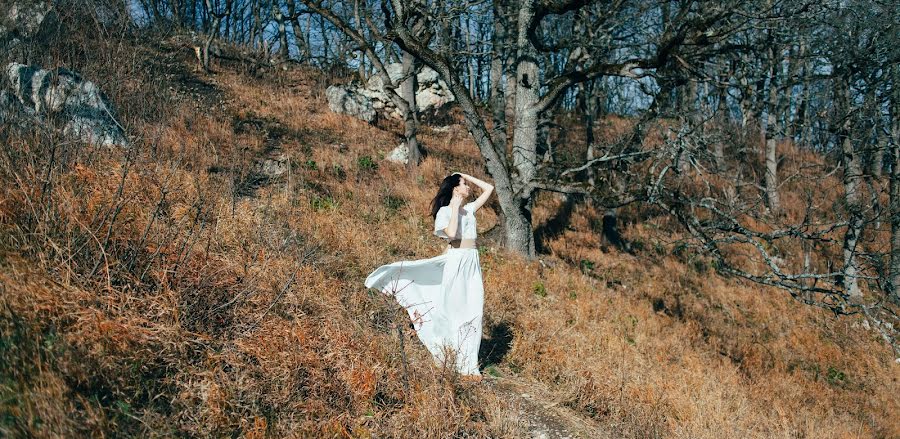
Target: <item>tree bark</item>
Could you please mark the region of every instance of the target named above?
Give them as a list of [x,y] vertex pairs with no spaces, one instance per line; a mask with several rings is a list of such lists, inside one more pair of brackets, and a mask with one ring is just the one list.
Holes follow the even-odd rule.
[[298,61],[303,62],[307,61],[310,55],[309,48],[302,29],[300,21],[300,16],[296,11],[296,4],[295,0],[288,0],[287,3],[289,18],[294,36],[294,40],[298,53]]
[[227,16],[227,12],[223,14],[220,14],[216,12],[211,0],[205,0],[205,6],[212,19],[207,30],[207,34],[202,47],[200,55],[200,59],[203,69],[208,72],[210,71],[209,64],[209,54],[211,45],[215,38],[219,30],[220,24],[223,17]]
[[[718,81],[719,85],[717,89],[718,100],[716,112],[716,118],[721,129],[725,130],[730,124],[730,118],[727,100],[728,92],[728,83],[730,79],[730,72],[727,70],[720,74]],[[713,155],[716,172],[725,170],[724,141],[717,141],[713,143]]]
[[263,0],[252,0],[252,12],[253,24],[251,29],[250,40],[250,46],[259,51],[260,45],[257,40],[261,38],[260,31],[261,33],[261,22],[260,9],[261,7],[260,2]]
[[850,99],[848,86],[845,82],[845,78],[838,76],[835,80],[836,119],[838,140],[841,146],[841,154],[843,169],[842,181],[845,193],[845,200],[849,217],[842,248],[843,252],[843,271],[842,286],[846,294],[853,298],[863,297],[858,285],[858,278],[859,272],[856,255],[862,231],[863,221],[861,200],[859,184],[862,173],[859,156],[850,138]]
[[770,60],[772,64],[770,67],[770,79],[768,97],[767,122],[765,132],[765,188],[767,205],[771,213],[777,213],[780,209],[780,203],[778,191],[776,139],[778,105],[777,82],[777,70],[778,60],[776,57],[778,51],[774,48],[770,48]]
[[320,15],[319,19],[320,33],[322,37],[323,45],[323,55],[322,62],[326,64],[328,63],[328,58],[330,50],[329,49],[329,40],[327,36],[327,33],[325,25],[325,19]]
[[891,170],[889,185],[890,201],[890,220],[891,226],[889,282],[894,299],[900,303],[900,67],[894,66],[893,91],[890,110],[892,123],[891,144],[890,148]]
[[[800,105],[789,105],[794,100],[793,85],[786,86],[785,95],[788,116],[785,116],[785,123],[784,138],[794,142],[794,136],[797,131],[796,127],[800,109]],[[790,62],[790,68],[787,80],[789,84],[799,83],[805,90],[805,84],[798,80],[800,76],[805,75],[805,68],[806,44],[801,40],[797,50]]]
[[[508,244],[515,250],[530,257],[536,253],[530,223],[532,203],[532,190],[528,187],[536,177],[539,115],[537,107],[540,97],[540,74],[537,62],[539,54],[528,35],[528,25],[534,19],[535,5],[534,0],[524,0],[519,11],[517,35],[517,52],[515,102],[515,119],[513,135],[512,163],[515,170],[516,194],[515,211],[516,215],[508,215],[507,226],[511,226],[507,231]],[[528,227],[516,221],[527,223]]]
[[507,136],[506,103],[503,82],[503,77],[506,70],[505,57],[507,31],[503,21],[503,12],[501,2],[495,2],[493,6],[493,22],[492,49],[490,71],[490,98],[493,121],[491,135],[493,144],[502,151],[506,152]]
[[[359,55],[359,63],[357,69],[360,82],[365,84],[368,78],[367,79],[365,64],[365,53],[361,52]],[[363,33],[363,29],[360,14],[360,4],[359,0],[354,0],[354,16],[355,24],[360,33]],[[415,93],[413,93],[413,99],[411,100],[407,99],[407,101],[412,103],[413,108],[415,109]],[[412,154],[412,146],[410,146],[410,154]],[[406,61],[404,58],[404,69],[406,65]],[[412,156],[410,156],[410,161],[412,161]]]
[[283,60],[289,60],[289,49],[286,28],[286,18],[281,8],[279,0],[272,0],[272,13],[277,27],[279,42],[279,57]]
[[403,109],[404,127],[404,135],[408,150],[408,161],[407,165],[410,167],[416,167],[422,161],[422,155],[417,139],[418,115],[416,99],[416,91],[418,87],[416,75],[415,57],[404,51],[402,58],[402,68],[403,74],[406,78],[400,85],[400,94],[407,104],[407,108]]

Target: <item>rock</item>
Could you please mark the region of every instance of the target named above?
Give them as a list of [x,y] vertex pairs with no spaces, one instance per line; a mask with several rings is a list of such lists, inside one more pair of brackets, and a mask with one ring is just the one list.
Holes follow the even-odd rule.
[[23,42],[31,40],[40,34],[44,24],[52,13],[53,7],[51,3],[40,1],[14,1],[7,5],[7,11],[0,16],[0,50],[9,53],[9,51]]
[[[393,63],[385,66],[391,81],[397,83],[403,76],[403,71],[402,64],[398,63]],[[383,82],[380,75],[374,73],[367,82],[366,88],[380,93],[384,93],[383,88]]]
[[288,169],[288,158],[285,154],[280,154],[273,157],[268,157],[256,163],[256,171],[262,175],[269,179],[275,179],[287,173]]
[[42,24],[52,10],[52,5],[46,2],[14,2],[9,8],[4,20],[9,27],[16,30],[20,37],[25,38],[31,38],[39,32]]
[[64,68],[46,70],[36,66],[28,66],[17,63],[11,63],[5,68],[6,84],[10,87],[6,100],[0,100],[0,106],[4,107],[5,114],[20,113],[29,117],[36,123],[46,123],[50,115],[64,122],[63,133],[67,135],[98,146],[120,146],[127,147],[129,143],[121,126],[116,120],[114,111],[106,98],[94,82],[83,80],[79,75]]
[[425,66],[417,75],[417,80],[419,84],[428,84],[439,83],[446,90],[448,89],[444,83],[439,78],[439,74],[435,71],[429,67]]
[[409,163],[409,150],[407,144],[404,142],[399,145],[390,152],[386,159],[391,162],[405,164]]
[[342,86],[329,86],[326,92],[329,107],[333,112],[350,115],[370,123],[374,121],[376,116],[375,110],[371,99],[359,93],[356,93]]
[[[364,86],[353,84],[329,87],[326,93],[332,111],[351,115],[370,122],[374,120],[374,116],[370,119],[367,113],[349,110],[346,102],[351,102],[350,107],[358,105],[362,102],[370,102],[370,105],[364,105],[366,109],[371,108],[386,117],[397,119],[401,119],[402,115],[388,95],[384,88],[384,83],[379,75],[373,75]],[[433,113],[456,100],[445,83],[439,79],[438,73],[426,66],[417,75],[418,86],[416,94],[416,102],[420,114]],[[384,66],[393,82],[399,82],[403,77],[403,70],[400,62]]]
[[433,89],[429,88],[417,93],[416,100],[420,111],[433,111],[444,106],[454,101],[452,94],[445,94],[441,92],[437,92]]

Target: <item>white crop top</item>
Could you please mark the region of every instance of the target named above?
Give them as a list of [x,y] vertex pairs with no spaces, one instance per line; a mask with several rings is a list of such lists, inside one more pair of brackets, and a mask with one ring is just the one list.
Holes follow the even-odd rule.
[[[458,217],[457,236],[452,239],[477,239],[477,229],[475,216],[472,203],[468,203],[462,207],[465,214],[457,213]],[[442,206],[436,214],[434,230],[435,235],[446,239],[450,239],[443,230],[450,224],[451,214],[451,208],[448,206]]]

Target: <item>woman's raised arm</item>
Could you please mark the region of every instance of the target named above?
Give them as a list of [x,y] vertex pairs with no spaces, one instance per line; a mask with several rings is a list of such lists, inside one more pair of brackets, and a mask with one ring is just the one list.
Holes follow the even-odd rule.
[[466,174],[462,173],[457,173],[463,178],[477,186],[482,189],[482,194],[472,203],[473,207],[473,211],[476,211],[482,207],[487,201],[490,197],[494,189],[494,186],[484,181]]

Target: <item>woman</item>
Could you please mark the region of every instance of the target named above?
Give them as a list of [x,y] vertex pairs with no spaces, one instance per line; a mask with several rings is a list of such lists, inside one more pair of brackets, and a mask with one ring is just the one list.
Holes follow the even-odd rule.
[[[417,335],[438,363],[443,363],[451,351],[455,354],[455,367],[461,375],[480,376],[477,357],[482,335],[483,285],[479,256],[476,244],[476,227],[475,212],[482,207],[492,194],[494,187],[483,181],[463,173],[454,173],[443,180],[431,204],[431,213],[435,220],[434,234],[449,241],[444,254],[429,259],[397,262],[379,267],[366,278],[365,285],[369,288],[375,288],[392,295],[408,311]],[[481,188],[482,193],[475,201],[465,204],[471,193],[469,182]]]

